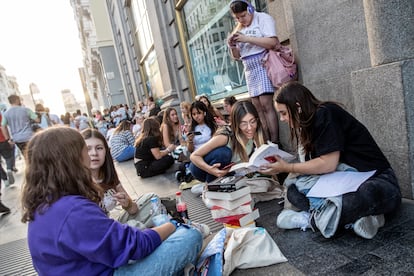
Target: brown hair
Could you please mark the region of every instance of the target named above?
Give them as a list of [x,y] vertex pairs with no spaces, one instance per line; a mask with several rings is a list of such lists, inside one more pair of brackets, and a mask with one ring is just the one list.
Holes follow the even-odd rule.
[[148,137],[152,137],[153,136],[158,138],[160,148],[162,144],[162,138],[160,130],[160,125],[157,119],[156,119],[152,117],[146,119],[145,119],[142,124],[142,128],[141,133],[138,137],[135,143],[135,147],[138,147],[143,140]]
[[64,196],[69,195],[79,195],[87,198],[94,202],[99,203],[101,199],[101,190],[97,185],[93,183],[89,168],[85,166],[82,158],[84,149],[86,146],[85,142],[79,132],[74,129],[66,127],[51,127],[40,132],[33,136],[27,145],[26,154],[25,184],[22,193],[22,205],[23,209],[22,222],[33,221],[35,212],[44,213],[47,208]]
[[88,128],[82,131],[81,134],[84,140],[88,139],[93,138],[99,139],[103,144],[105,148],[105,160],[101,168],[99,168],[99,178],[103,181],[98,184],[104,189],[107,190],[111,188],[116,189],[116,187],[120,182],[114,164],[110,151],[108,144],[104,136],[97,130]]
[[131,128],[131,122],[126,120],[124,120],[120,122],[119,125],[115,128],[114,133],[119,133],[123,131],[129,131]]
[[[170,113],[173,111],[177,112],[175,108],[170,107],[165,110],[167,111],[164,112],[162,124],[163,125],[165,126],[162,129],[162,131],[165,131],[165,127],[167,130],[170,143],[174,144],[175,142],[175,136],[173,126],[174,123],[170,120]],[[164,145],[167,146],[169,145]],[[177,114],[178,116],[178,113]]]
[[[281,86],[276,93],[274,98],[277,103],[281,104],[285,104],[291,121],[290,138],[291,142],[295,142],[302,145],[306,155],[312,151],[313,122],[316,111],[321,105],[329,102],[323,102],[316,98],[309,89],[298,82],[292,81]],[[340,105],[339,103],[331,102]]]
[[246,152],[246,146],[243,141],[242,132],[239,126],[242,119],[246,114],[250,114],[254,116],[257,121],[257,125],[256,132],[254,136],[254,140],[256,147],[260,147],[261,145],[265,143],[263,133],[263,129],[259,117],[257,110],[251,102],[247,100],[237,101],[233,106],[231,113],[231,129],[233,134],[232,145],[232,150],[233,154],[238,154],[243,162],[247,162],[249,159],[248,155]]

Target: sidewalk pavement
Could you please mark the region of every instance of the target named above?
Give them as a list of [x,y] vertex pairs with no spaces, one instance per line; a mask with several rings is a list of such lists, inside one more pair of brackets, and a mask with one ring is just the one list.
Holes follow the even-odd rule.
[[[242,270],[238,269],[233,272],[231,276],[246,275],[350,275],[354,274],[373,275],[413,275],[414,271],[414,201],[405,199],[399,212],[392,218],[386,224],[372,240],[366,240],[357,236],[350,231],[345,232],[332,239],[324,239],[320,233],[309,230],[303,232],[297,229],[293,230],[286,230],[278,229],[275,224],[276,217],[282,208],[277,200],[257,203],[261,216],[257,221],[257,225],[263,227],[267,230],[289,262],[265,267]],[[163,175],[146,179],[142,179],[137,176],[132,161],[115,164],[122,184],[133,199],[144,193],[155,192],[161,197],[173,195],[178,189],[179,184],[174,178],[174,167]],[[23,179],[24,164],[22,160],[17,163],[19,172],[15,174],[16,184],[8,188],[2,187],[2,201],[12,210],[11,214],[0,216],[0,248],[11,242],[26,238],[27,225],[20,222],[21,213],[19,209],[20,190]]]

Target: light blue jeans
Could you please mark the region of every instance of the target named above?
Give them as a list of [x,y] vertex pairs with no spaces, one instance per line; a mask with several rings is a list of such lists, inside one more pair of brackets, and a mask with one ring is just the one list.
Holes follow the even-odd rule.
[[164,241],[162,243],[155,251],[146,257],[131,264],[125,265],[116,269],[113,276],[132,275],[183,275],[183,271],[186,265],[190,263],[196,266],[197,257],[201,249],[203,240],[200,232],[193,228],[187,228],[180,225],[173,234]]
[[129,160],[133,158],[134,158],[135,148],[136,147],[130,146],[129,146],[125,148],[119,156],[115,158],[117,160],[115,161],[121,162]]

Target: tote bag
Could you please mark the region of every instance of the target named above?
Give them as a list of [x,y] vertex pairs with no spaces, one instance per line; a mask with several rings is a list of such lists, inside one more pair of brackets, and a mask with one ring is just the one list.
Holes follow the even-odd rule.
[[272,49],[267,52],[264,56],[262,60],[264,66],[267,72],[268,76],[272,83],[274,87],[278,88],[283,84],[292,80],[297,80],[297,66],[295,62],[292,50],[289,47],[281,45],[277,51]]

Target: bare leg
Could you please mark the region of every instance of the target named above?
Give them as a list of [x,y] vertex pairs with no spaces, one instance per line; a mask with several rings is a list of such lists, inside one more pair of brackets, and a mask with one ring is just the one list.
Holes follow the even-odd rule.
[[266,119],[266,123],[270,137],[270,140],[274,143],[279,143],[279,130],[278,119],[273,103],[273,94],[266,94],[259,96],[260,103],[262,108],[262,112],[263,112]]
[[266,120],[266,115],[265,117],[264,111],[261,104],[260,99],[261,96],[257,97],[252,97],[252,102],[258,112],[260,121],[263,127],[264,136],[264,138],[266,142],[269,138],[270,137]]

